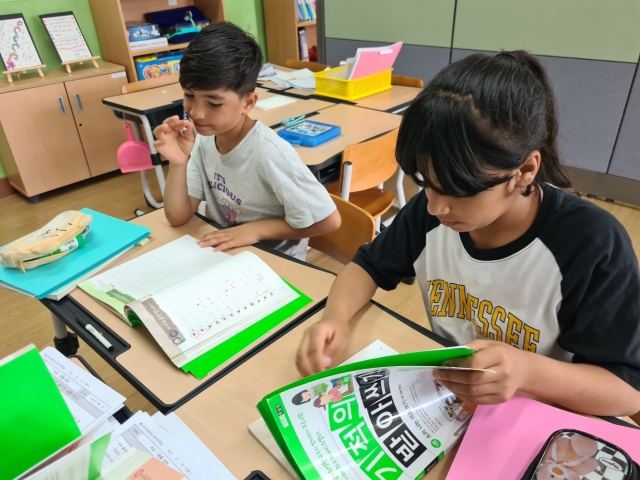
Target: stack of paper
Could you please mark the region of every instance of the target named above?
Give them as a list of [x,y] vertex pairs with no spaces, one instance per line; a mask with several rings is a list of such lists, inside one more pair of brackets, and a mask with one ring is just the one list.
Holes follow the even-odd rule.
[[63,398],[35,346],[31,345],[0,361],[0,453],[0,479],[14,478],[26,472],[79,438],[81,433]]
[[395,44],[386,46],[365,48],[358,48],[355,57],[349,58],[344,62],[346,66],[345,74],[345,78],[349,80],[354,80],[367,76],[383,72],[391,69],[402,47],[403,43],[399,42]]
[[218,480],[231,480],[236,478],[226,468],[177,416],[173,414],[165,417],[161,414],[157,414],[151,417],[145,412],[138,412],[114,431],[104,459],[103,471],[133,448],[139,451],[147,452],[172,468],[180,472],[189,480],[208,480],[214,478]]
[[307,68],[289,72],[280,71],[274,69],[274,74],[267,76],[261,78],[264,80],[268,80],[274,83],[278,86],[284,89],[291,88],[296,88],[311,91],[315,91],[315,74],[310,70]]
[[83,434],[103,423],[124,406],[125,397],[114,390],[82,368],[75,364],[55,349],[47,346],[40,354],[45,362],[78,426]]
[[0,287],[10,289],[26,295],[40,299],[61,291],[71,291],[80,280],[102,268],[120,254],[148,237],[150,233],[150,229],[96,212],[86,208],[79,211],[92,215],[91,230],[85,240],[85,244],[71,253],[58,260],[27,271],[23,274],[20,270],[0,266]]

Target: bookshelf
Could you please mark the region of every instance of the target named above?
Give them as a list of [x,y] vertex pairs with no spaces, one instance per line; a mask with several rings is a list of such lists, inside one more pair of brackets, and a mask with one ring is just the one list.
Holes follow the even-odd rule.
[[305,28],[309,48],[317,44],[317,35],[316,20],[308,21],[298,21],[296,13],[296,0],[263,0],[268,59],[271,63],[283,65],[287,59],[295,59],[300,60],[298,29]]
[[125,23],[133,21],[145,21],[144,13],[188,6],[195,6],[213,23],[225,20],[225,13],[223,0],[175,0],[175,5],[169,6],[168,0],[89,0],[91,10],[104,60],[124,66],[130,82],[138,80],[135,66],[134,57],[186,48],[188,43],[175,44],[132,52],[129,47],[128,36]]

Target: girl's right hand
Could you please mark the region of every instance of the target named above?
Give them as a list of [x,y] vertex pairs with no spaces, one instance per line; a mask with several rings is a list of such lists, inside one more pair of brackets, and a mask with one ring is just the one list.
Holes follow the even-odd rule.
[[[189,158],[193,149],[195,141],[195,135],[193,129],[193,124],[187,120],[181,120],[177,115],[166,119],[161,125],[155,128],[153,133],[155,137],[154,146],[158,152],[170,162],[177,165],[185,165]],[[182,128],[186,129],[183,133],[179,132]]]
[[324,319],[306,330],[300,345],[296,358],[296,364],[299,371],[303,376],[308,376],[325,370],[334,364],[335,360],[341,352],[345,350],[349,342],[350,336],[350,330],[347,322],[330,319]]

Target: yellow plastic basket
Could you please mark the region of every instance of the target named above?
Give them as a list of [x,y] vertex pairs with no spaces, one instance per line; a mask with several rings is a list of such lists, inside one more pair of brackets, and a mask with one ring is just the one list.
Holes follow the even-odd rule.
[[316,83],[315,94],[319,95],[348,101],[352,101],[387,90],[392,88],[391,81],[392,69],[382,72],[353,80],[347,80],[340,78],[330,78],[338,72],[346,68],[342,66],[336,68],[316,73]]

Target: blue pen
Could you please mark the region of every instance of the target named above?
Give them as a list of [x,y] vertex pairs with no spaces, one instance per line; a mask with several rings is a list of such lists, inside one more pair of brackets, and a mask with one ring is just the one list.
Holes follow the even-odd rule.
[[304,119],[306,116],[307,115],[302,115],[296,118],[292,118],[285,120],[281,122],[281,126],[288,126],[299,121]]

